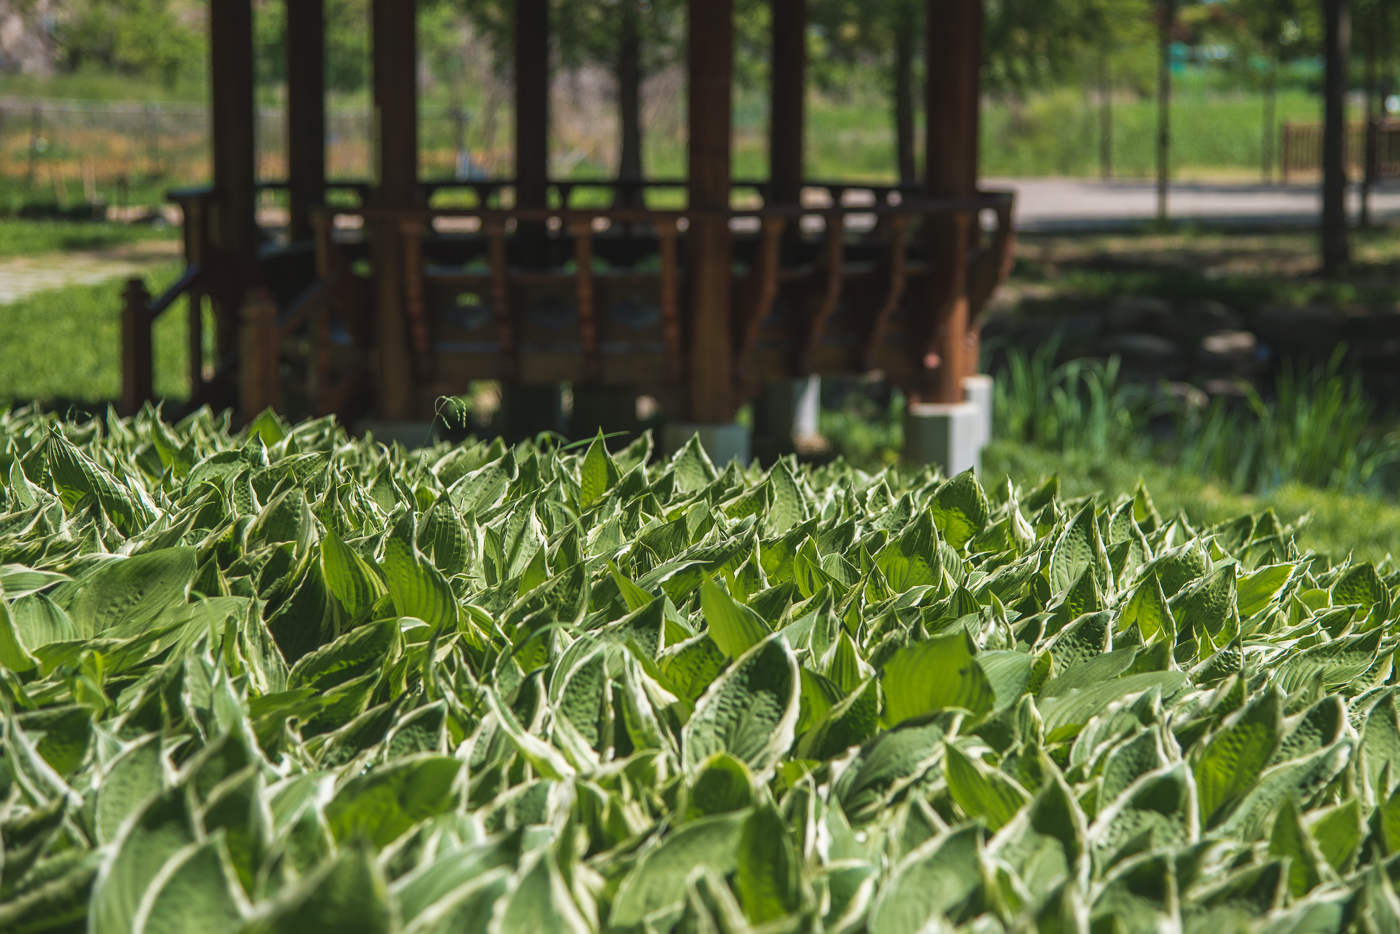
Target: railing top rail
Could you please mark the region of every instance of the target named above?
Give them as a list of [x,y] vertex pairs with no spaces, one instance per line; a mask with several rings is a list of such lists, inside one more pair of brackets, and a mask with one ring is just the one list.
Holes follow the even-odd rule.
[[424,221],[440,217],[475,217],[487,222],[521,221],[540,222],[556,219],[563,221],[590,221],[600,218],[622,223],[643,223],[705,217],[757,217],[846,216],[852,214],[896,215],[969,213],[987,209],[997,210],[1009,206],[1014,196],[1009,192],[985,192],[975,197],[942,199],[906,198],[897,205],[881,204],[853,206],[805,207],[793,205],[776,205],[747,209],[683,209],[653,210],[630,208],[530,208],[508,209],[484,208],[400,208],[324,206],[316,210],[320,216],[359,216],[371,221],[380,220]]
[[[686,188],[689,182],[682,178],[633,178],[621,177],[601,179],[550,179],[546,184],[551,187],[575,189],[597,188],[602,189],[637,188]],[[921,185],[901,182],[874,182],[862,180],[838,180],[815,179],[802,182],[804,188],[835,189],[846,191],[867,191],[918,195],[923,190]],[[516,182],[512,176],[470,179],[440,178],[420,179],[419,186],[430,191],[452,188],[471,189],[496,189],[514,187]],[[373,186],[368,179],[331,179],[326,182],[327,189],[346,190],[368,190]],[[731,188],[767,188],[771,183],[768,179],[731,179]],[[262,189],[279,190],[290,186],[287,179],[268,179],[257,182],[257,186]]]

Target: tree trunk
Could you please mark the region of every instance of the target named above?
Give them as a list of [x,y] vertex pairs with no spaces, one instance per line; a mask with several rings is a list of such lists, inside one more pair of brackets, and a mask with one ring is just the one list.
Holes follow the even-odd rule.
[[1348,0],[1324,0],[1325,45],[1323,168],[1323,205],[1321,227],[1322,262],[1324,275],[1337,276],[1344,273],[1350,260],[1345,200],[1347,180],[1345,158],[1346,124],[1345,100],[1349,23]]
[[915,145],[914,58],[915,26],[910,5],[905,4],[901,12],[899,27],[896,31],[894,76],[895,122],[899,179],[902,183],[914,184],[917,180]]
[[1262,137],[1262,171],[1264,185],[1271,185],[1273,181],[1274,147],[1276,128],[1277,73],[1279,64],[1278,51],[1276,47],[1270,51],[1268,63],[1268,72],[1265,79]]
[[1099,56],[1098,79],[1100,102],[1100,167],[1101,177],[1105,180],[1111,179],[1113,175],[1112,148],[1113,144],[1112,117],[1112,92],[1110,68],[1106,51],[1101,51]]
[[[638,182],[642,179],[641,89],[642,75],[637,0],[624,0],[622,5],[621,34],[617,64],[617,74],[621,139],[618,176],[620,180]],[[618,188],[615,201],[618,206],[641,207],[645,201],[640,186]]]
[[1169,150],[1170,140],[1169,109],[1171,93],[1170,50],[1172,35],[1176,17],[1177,0],[1160,0],[1158,8],[1159,18],[1158,132],[1157,137],[1157,218],[1159,223],[1165,224],[1168,216],[1167,203],[1169,180]]

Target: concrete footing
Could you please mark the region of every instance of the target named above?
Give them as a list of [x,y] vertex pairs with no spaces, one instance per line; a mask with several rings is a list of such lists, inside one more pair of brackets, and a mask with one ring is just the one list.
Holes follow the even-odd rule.
[[905,445],[904,458],[907,463],[918,465],[936,463],[946,476],[953,476],[969,469],[980,471],[980,453],[992,438],[993,379],[985,374],[966,378],[963,382],[966,401],[958,403],[913,403],[907,407],[904,420]]
[[722,470],[732,460],[737,458],[741,464],[747,466],[751,456],[751,444],[750,429],[738,423],[709,424],[676,422],[667,422],[663,435],[663,451],[669,456],[682,448],[692,435],[696,435],[711,461]]
[[754,455],[766,464],[797,450],[796,439],[815,437],[819,432],[820,392],[821,382],[819,377],[812,376],[764,383],[752,403],[753,419],[752,446]]
[[978,444],[979,451],[991,442],[993,429],[994,381],[991,376],[983,374],[966,377],[962,382],[965,401],[977,405],[981,414],[981,429]]

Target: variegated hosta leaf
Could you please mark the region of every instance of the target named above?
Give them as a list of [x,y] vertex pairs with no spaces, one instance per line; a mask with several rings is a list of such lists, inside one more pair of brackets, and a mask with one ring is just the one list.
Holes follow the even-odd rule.
[[1164,931],[1391,931],[1400,927],[1400,718],[1398,569],[1305,553],[1272,512],[1206,527],[1158,514],[1149,497],[1062,499],[1054,477],[1032,489],[920,471],[714,465],[696,441],[666,459],[645,438],[610,451],[603,438],[573,449],[472,441],[412,451],[352,440],[329,419],[288,426],[268,412],[240,434],[206,410],[170,426],[149,409],[131,419],[68,424],[27,410],[0,415],[0,930],[9,931],[723,932]]

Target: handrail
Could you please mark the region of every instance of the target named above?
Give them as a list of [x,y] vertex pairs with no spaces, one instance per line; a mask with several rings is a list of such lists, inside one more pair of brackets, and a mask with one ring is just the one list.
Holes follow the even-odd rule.
[[187,292],[200,278],[204,274],[201,265],[197,263],[187,267],[183,275],[157,298],[148,304],[147,313],[153,321],[172,305],[179,297]]
[[513,220],[529,222],[542,222],[557,218],[563,222],[588,221],[599,218],[622,222],[644,223],[655,220],[671,221],[692,218],[794,217],[811,216],[844,217],[853,214],[873,214],[877,216],[904,216],[914,214],[958,214],[1000,208],[1010,203],[1014,195],[1007,192],[987,192],[968,198],[909,198],[896,205],[885,204],[812,208],[790,205],[779,205],[748,209],[676,209],[652,210],[633,208],[434,208],[421,207],[389,208],[371,206],[351,207],[319,206],[314,213],[324,216],[358,216],[370,221],[411,219],[425,221],[437,217],[478,217],[484,222]]

